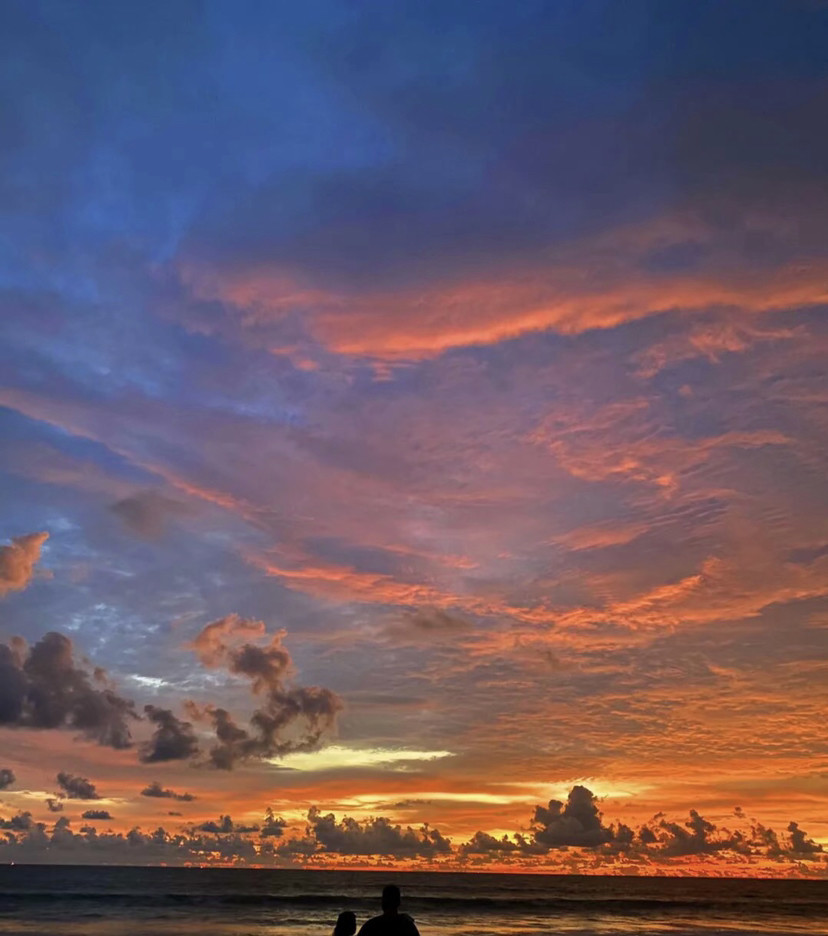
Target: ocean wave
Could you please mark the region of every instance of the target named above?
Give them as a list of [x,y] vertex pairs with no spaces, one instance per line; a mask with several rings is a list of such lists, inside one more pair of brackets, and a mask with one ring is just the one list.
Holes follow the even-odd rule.
[[[466,917],[479,914],[522,915],[570,915],[651,916],[780,917],[824,917],[828,908],[827,901],[720,900],[683,898],[629,897],[591,897],[478,895],[449,896],[407,895],[404,908],[416,916],[437,912]],[[376,907],[376,897],[328,893],[255,894],[245,893],[204,894],[190,893],[129,893],[16,891],[0,893],[0,915],[45,905],[66,904],[76,907],[86,904],[100,912],[140,908],[213,910],[217,913],[239,907],[269,909],[300,907],[351,909]]]

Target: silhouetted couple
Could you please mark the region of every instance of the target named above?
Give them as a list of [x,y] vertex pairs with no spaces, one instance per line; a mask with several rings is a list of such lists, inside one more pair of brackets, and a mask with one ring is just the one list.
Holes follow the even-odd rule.
[[[413,920],[409,915],[399,912],[401,897],[399,888],[394,885],[388,885],[382,891],[382,914],[374,917],[366,922],[359,931],[359,936],[407,936],[419,936],[419,932]],[[356,931],[356,918],[354,913],[350,911],[344,911],[339,917],[332,936],[352,936]]]

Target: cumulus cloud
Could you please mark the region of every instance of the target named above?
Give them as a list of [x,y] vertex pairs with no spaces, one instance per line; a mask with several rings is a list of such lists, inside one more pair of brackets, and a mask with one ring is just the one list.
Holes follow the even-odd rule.
[[639,840],[651,847],[656,848],[665,856],[683,856],[712,853],[723,850],[740,851],[745,850],[747,843],[741,834],[718,829],[715,824],[705,819],[695,810],[691,808],[687,822],[681,823],[660,818],[655,827],[645,825],[639,832]]
[[212,722],[217,742],[209,751],[209,762],[219,769],[231,769],[237,761],[255,757],[275,757],[292,752],[314,749],[326,731],[331,730],[343,705],[337,695],[323,687],[288,687],[286,682],[294,670],[290,655],[282,643],[282,633],[275,634],[264,647],[249,643],[237,644],[238,638],[251,635],[262,637],[265,633],[264,623],[232,615],[207,625],[191,645],[205,665],[226,668],[230,673],[249,680],[252,694],[263,701],[262,706],[254,711],[247,728],[241,727],[226,709],[208,705],[203,714]]
[[[685,822],[670,820],[660,814],[637,830],[628,847],[658,861],[698,855],[725,854],[762,857],[778,861],[803,861],[819,859],[825,855],[823,847],[814,841],[793,820],[787,827],[787,835],[783,835],[754,821],[748,828],[732,830],[719,826],[704,817],[696,809],[691,809]],[[740,810],[735,813],[736,819],[745,819],[744,812]]]
[[824,851],[823,847],[810,839],[804,831],[800,829],[797,822],[791,821],[788,827],[788,831],[790,835],[790,848],[792,853],[797,856],[810,855],[815,855]]
[[194,795],[188,792],[179,793],[171,789],[162,787],[161,783],[157,781],[153,781],[141,791],[141,795],[146,797],[171,799],[182,802],[190,802],[197,798]]
[[218,834],[228,834],[234,832],[234,825],[230,815],[221,815],[217,821],[209,820],[197,826],[197,830],[210,832]]
[[13,538],[10,545],[0,546],[0,598],[11,591],[24,589],[30,582],[34,574],[34,568],[40,557],[43,544],[49,537],[48,532],[39,532]]
[[309,834],[328,852],[344,855],[374,855],[399,858],[425,857],[429,858],[450,853],[452,849],[451,842],[437,830],[425,825],[418,830],[393,824],[390,820],[384,817],[371,818],[361,821],[347,816],[338,822],[333,812],[324,815],[314,806],[308,813]]
[[26,831],[33,828],[34,824],[31,813],[27,811],[23,813],[19,813],[7,820],[0,817],[0,829],[11,831]]
[[458,848],[458,853],[462,856],[475,854],[492,855],[514,853],[526,849],[526,840],[518,834],[512,841],[507,834],[498,839],[487,832],[477,831],[469,841],[461,844]]
[[[635,830],[621,823],[605,825],[592,792],[575,786],[565,801],[536,817],[531,837],[520,833],[497,836],[480,831],[458,847],[428,823],[418,828],[398,825],[385,816],[362,819],[323,813],[317,806],[309,810],[303,834],[289,834],[287,823],[268,808],[261,824],[241,824],[224,814],[215,819],[181,827],[175,834],[161,828],[148,832],[135,827],[125,834],[108,832],[100,835],[90,825],[73,832],[70,820],[61,816],[50,830],[27,812],[0,819],[0,860],[130,864],[151,863],[232,863],[245,860],[273,865],[325,861],[325,856],[369,856],[390,861],[420,859],[483,865],[488,861],[505,862],[519,868],[559,867],[565,852],[569,869],[595,868],[606,862],[675,866],[684,859],[716,855],[720,859],[740,862],[733,866],[743,869],[745,860],[770,860],[784,864],[810,862],[816,871],[828,870],[825,851],[792,821],[782,835],[756,824],[739,833],[720,828],[692,809],[686,822],[673,821],[660,814]],[[112,818],[106,810],[90,809],[81,816],[88,821],[106,821]],[[554,846],[537,839],[538,833],[553,827]],[[581,829],[566,820],[578,819]]]
[[50,797],[45,800],[47,807],[49,811],[55,813],[62,812],[64,807],[60,799]]
[[149,704],[144,707],[145,716],[157,727],[150,740],[141,746],[139,757],[143,763],[152,763],[188,759],[198,753],[198,740],[190,722],[179,720],[172,711]]
[[[692,808],[686,821],[668,819],[661,813],[635,829],[621,822],[605,825],[595,793],[578,784],[570,790],[566,803],[554,800],[546,806],[537,806],[531,819],[532,837],[528,838],[519,833],[498,838],[481,830],[455,850],[459,858],[501,858],[506,855],[530,857],[548,854],[556,850],[581,849],[596,856],[620,855],[632,861],[667,863],[693,856],[717,855],[746,858],[751,857],[783,861],[817,860],[825,855],[824,850],[792,821],[787,828],[788,835],[784,839],[775,832],[757,823],[743,830],[732,830],[717,826]],[[739,810],[735,817],[744,819],[744,812]]]
[[577,785],[570,790],[566,803],[551,799],[547,806],[537,806],[532,821],[534,842],[544,848],[556,848],[564,846],[581,846],[592,847],[606,843],[612,839],[613,833],[611,829],[603,825],[601,813],[597,805],[597,797],[585,786]]
[[265,819],[261,827],[260,833],[262,838],[272,837],[274,838],[282,836],[287,824],[283,818],[275,816],[273,810],[268,807],[265,814]]
[[250,839],[240,834],[219,835],[196,832],[170,832],[162,827],[146,832],[136,826],[125,833],[106,832],[100,833],[92,826],[85,826],[75,833],[68,818],[60,817],[51,829],[42,823],[34,823],[29,814],[21,814],[9,820],[0,819],[0,828],[9,830],[5,838],[0,840],[0,860],[17,862],[126,865],[167,863],[177,865],[196,861],[200,863],[244,863],[257,859],[257,848]]
[[196,830],[216,834],[226,835],[231,834],[250,833],[259,831],[259,825],[240,825],[235,823],[229,815],[221,815],[218,820],[208,820],[196,826]]
[[2,768],[0,771],[0,790],[6,789],[14,783],[16,779],[14,772],[8,768]]
[[93,800],[101,799],[94,784],[85,778],[62,771],[57,774],[56,779],[65,796],[70,799]]
[[97,688],[92,682],[103,680],[103,671],[97,670],[91,674],[74,660],[72,641],[61,633],[49,632],[29,649],[21,638],[13,638],[9,644],[0,644],[0,726],[50,729],[66,727],[78,730],[85,736],[101,744],[118,749],[129,747],[132,743],[129,721],[137,717],[132,702],[124,699],[107,687]]
[[[274,635],[266,646],[232,644],[240,636],[263,636],[264,624],[232,615],[208,625],[192,645],[206,666],[224,666],[228,671],[249,681],[252,694],[263,700],[263,705],[255,710],[247,727],[241,727],[227,710],[209,705],[202,709],[190,704],[190,711],[213,724],[217,740],[207,756],[209,764],[228,770],[240,759],[277,756],[288,752],[313,750],[325,732],[332,728],[343,703],[332,691],[321,687],[290,687],[286,681],[294,673],[291,657],[281,643],[282,634]],[[30,648],[20,637],[0,646],[0,726],[39,728],[73,728],[101,744],[120,749],[133,745],[129,722],[141,719],[132,701],[123,698],[106,685],[106,673],[98,667],[91,671],[75,660],[71,639],[52,631]],[[199,741],[191,722],[180,719],[171,710],[150,704],[144,707],[144,718],[155,727],[152,737],[141,745],[138,758],[146,764],[193,758],[199,754]]]

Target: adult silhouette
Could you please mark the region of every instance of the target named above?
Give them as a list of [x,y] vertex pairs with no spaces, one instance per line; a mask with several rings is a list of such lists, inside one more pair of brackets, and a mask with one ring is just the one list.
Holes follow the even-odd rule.
[[394,885],[387,885],[382,892],[382,914],[374,917],[367,921],[360,929],[358,936],[402,936],[419,936],[419,932],[413,920],[409,915],[399,912],[401,897],[399,888]]

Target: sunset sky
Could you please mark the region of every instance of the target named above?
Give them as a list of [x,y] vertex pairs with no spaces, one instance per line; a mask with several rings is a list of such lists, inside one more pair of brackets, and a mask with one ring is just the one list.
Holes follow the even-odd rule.
[[828,5],[820,0],[303,0],[299,2],[4,2],[0,27],[0,861],[442,867],[828,875]]

